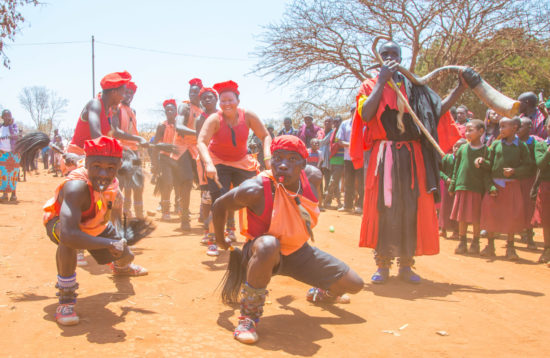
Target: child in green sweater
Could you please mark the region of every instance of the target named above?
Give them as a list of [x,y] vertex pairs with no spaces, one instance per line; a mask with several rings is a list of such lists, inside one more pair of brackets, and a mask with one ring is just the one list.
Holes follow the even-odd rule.
[[451,219],[451,213],[452,211],[454,198],[449,192],[449,188],[451,183],[456,155],[457,150],[467,141],[463,138],[460,138],[453,146],[453,152],[445,155],[442,159],[442,163],[440,169],[441,185],[441,203],[438,220],[440,229],[440,236],[447,238],[447,231],[450,230],[454,232],[450,239],[458,239],[458,224],[456,220]]
[[[539,171],[540,169],[540,185],[538,189],[538,193],[536,203],[536,210],[533,219],[533,223],[541,225],[543,230],[544,244],[544,250],[538,261],[540,263],[546,263],[550,262],[550,135],[544,142],[536,142],[534,150],[536,164]],[[550,121],[548,121],[546,125],[547,132],[550,133]]]
[[[485,125],[482,121],[474,119],[467,123],[465,133],[468,143],[461,146],[457,151],[453,173],[449,191],[454,197],[451,219],[458,221],[459,225],[459,244],[455,251],[456,254],[479,254],[480,250],[480,245],[479,240],[482,196],[485,191],[485,170],[476,166],[474,161],[478,158],[486,158],[487,154],[487,148],[481,141],[483,135],[485,130]],[[473,227],[473,238],[469,251],[467,247],[467,228],[470,223]]]
[[481,228],[488,231],[488,244],[481,253],[482,256],[495,257],[495,249],[494,242],[496,232],[507,233],[507,240],[506,259],[515,260],[519,259],[514,246],[514,235],[522,231],[525,224],[523,202],[519,179],[528,173],[531,163],[528,146],[519,140],[516,134],[521,124],[519,116],[512,119],[503,117],[500,122],[500,140],[496,140],[488,149],[488,159],[477,158],[475,162],[476,166],[486,168],[489,172],[487,183],[489,194],[482,199]]

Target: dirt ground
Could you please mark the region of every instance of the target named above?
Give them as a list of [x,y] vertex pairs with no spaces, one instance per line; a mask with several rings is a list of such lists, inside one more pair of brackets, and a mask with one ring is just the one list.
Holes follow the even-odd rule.
[[[32,175],[18,187],[19,205],[0,205],[0,327],[0,357],[85,357],[244,356],[330,356],[334,357],[441,356],[445,357],[484,356],[548,356],[550,352],[550,268],[535,263],[542,248],[541,232],[537,231],[538,252],[527,251],[521,243],[517,245],[521,260],[515,263],[504,260],[504,241],[498,241],[496,260],[454,255],[455,241],[441,239],[441,253],[437,256],[417,258],[416,269],[425,278],[421,285],[406,284],[394,277],[384,286],[376,286],[366,283],[364,290],[353,297],[351,304],[320,307],[307,302],[304,297],[309,287],[287,277],[273,277],[264,314],[258,327],[260,341],[254,346],[241,345],[231,337],[238,313],[237,307],[227,307],[220,302],[217,286],[225,270],[228,254],[224,251],[218,259],[205,256],[205,247],[200,245],[201,231],[197,219],[199,192],[193,191],[193,234],[184,236],[176,230],[178,223],[159,223],[153,235],[138,244],[135,262],[149,269],[149,276],[127,279],[113,278],[106,266],[99,266],[87,255],[89,266],[76,269],[80,285],[77,309],[82,323],[72,327],[58,327],[53,318],[56,306],[56,290],[55,247],[46,236],[41,220],[41,208],[60,180],[42,171],[39,175]],[[316,245],[345,261],[368,282],[375,269],[371,250],[357,248],[360,217],[329,210],[321,215],[319,224],[315,230]],[[145,208],[153,211],[159,202],[146,187]],[[446,331],[448,336],[437,335],[437,331]],[[336,228],[334,234],[329,231],[331,224]]]

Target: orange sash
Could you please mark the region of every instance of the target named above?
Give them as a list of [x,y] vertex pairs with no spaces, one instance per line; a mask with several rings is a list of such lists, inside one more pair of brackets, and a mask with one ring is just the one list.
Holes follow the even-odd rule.
[[[138,135],[137,127],[137,123],[136,116],[133,110],[128,106],[122,104],[122,102],[119,106],[120,119],[120,129],[124,132],[128,133],[132,135]],[[119,139],[124,148],[130,149],[136,151],[138,148],[137,142],[123,139]]]
[[[182,137],[176,133],[173,143],[178,147],[178,151],[171,154],[171,158],[178,160],[185,152],[185,151],[189,150],[192,159],[196,159],[198,157],[197,142],[197,135],[186,135]],[[196,121],[201,116],[202,110],[198,107],[188,101],[184,101],[184,103],[188,103],[190,108],[188,120],[185,126],[193,130],[197,129],[196,128]]]
[[93,236],[97,236],[104,231],[109,221],[110,216],[110,212],[115,202],[117,195],[119,195],[119,185],[116,177],[106,190],[102,192],[93,191],[91,183],[88,177],[87,168],[81,167],[72,171],[58,187],[55,192],[55,195],[47,201],[43,208],[44,212],[43,219],[44,225],[54,217],[59,216],[61,205],[58,200],[59,193],[63,187],[68,181],[75,180],[86,181],[91,194],[93,192],[93,197],[91,197],[92,205],[89,211],[93,214],[89,217],[83,218],[79,224],[81,231]]

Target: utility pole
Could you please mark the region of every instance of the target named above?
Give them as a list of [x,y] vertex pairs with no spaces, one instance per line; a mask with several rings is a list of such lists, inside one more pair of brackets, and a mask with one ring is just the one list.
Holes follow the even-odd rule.
[[93,95],[92,98],[95,98],[95,40],[93,34],[92,36],[92,42],[91,40],[92,48],[92,91]]

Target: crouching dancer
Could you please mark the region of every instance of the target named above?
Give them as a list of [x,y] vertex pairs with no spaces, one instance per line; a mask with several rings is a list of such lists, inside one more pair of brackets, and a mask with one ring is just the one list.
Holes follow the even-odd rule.
[[[319,213],[318,203],[319,185],[322,178],[321,172],[316,167],[306,166],[307,150],[303,142],[297,136],[283,135],[274,139],[271,145],[271,170],[265,171],[253,178],[247,180],[215,201],[213,205],[213,221],[217,243],[222,248],[232,250],[222,292],[223,302],[235,302],[241,290],[241,314],[238,325],[234,332],[234,337],[242,343],[255,343],[258,339],[255,326],[262,314],[267,292],[266,288],[272,276],[278,274],[292,277],[299,281],[315,286],[307,292],[307,300],[316,303],[349,303],[349,298],[345,293],[358,293],[363,287],[363,280],[343,262],[307,243],[308,239],[313,238],[312,227],[316,224]],[[227,213],[246,207],[246,231],[247,241],[241,250],[231,248],[224,238],[224,226]]]
[[77,250],[82,249],[88,250],[98,264],[110,264],[115,275],[141,276],[147,274],[147,270],[132,263],[134,256],[111,221],[119,222],[122,200],[115,175],[121,164],[122,148],[118,140],[104,136],[84,142],[84,150],[86,155],[85,166],[72,171],[57,189],[54,197],[49,200],[44,207],[44,222],[48,236],[57,245],[56,260],[58,273],[56,286],[59,290],[59,303],[55,317],[57,322],[62,325],[75,325],[80,321],[74,309],[77,294],[75,292],[78,287],[76,280]]

